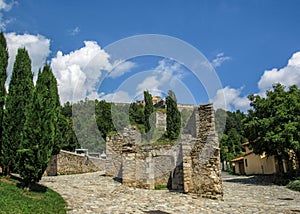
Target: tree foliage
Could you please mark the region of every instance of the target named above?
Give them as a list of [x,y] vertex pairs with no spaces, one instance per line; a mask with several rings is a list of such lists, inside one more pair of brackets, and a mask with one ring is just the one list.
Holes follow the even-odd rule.
[[266,97],[262,97],[258,95],[249,95],[248,97],[251,101],[250,105],[252,108],[249,112],[247,117],[244,122],[246,136],[250,141],[254,151],[257,154],[262,154],[264,151],[268,156],[275,155],[279,163],[279,172],[283,172],[283,168],[281,160],[284,159],[289,163],[289,152],[294,151],[297,155],[299,161],[300,147],[300,93],[300,89],[296,86],[291,86],[288,90],[282,85],[280,83],[273,85],[273,89],[266,92]]
[[145,103],[144,114],[145,133],[148,133],[150,131],[151,127],[151,123],[150,119],[151,119],[150,117],[153,112],[154,112],[154,108],[152,100],[152,96],[148,91],[144,91],[144,99]]
[[46,169],[51,157],[52,152],[57,140],[61,138],[58,127],[60,109],[60,105],[56,80],[49,65],[46,64],[41,72],[39,72],[36,85],[31,102],[25,112],[26,120],[23,132],[22,140],[17,153],[19,173],[25,182],[25,186],[28,186],[32,182],[38,182]]
[[98,128],[104,141],[105,141],[107,136],[109,132],[115,131],[115,128],[112,119],[112,104],[105,101],[106,100],[102,100],[100,101],[96,100],[95,102],[96,108],[95,112],[96,116],[96,120]]
[[181,129],[181,116],[179,111],[177,107],[177,101],[175,93],[171,90],[169,90],[168,95],[166,98],[167,111],[166,112],[167,116],[166,121],[167,138],[168,138],[171,140],[175,140],[179,137]]
[[235,158],[243,155],[242,147],[242,143],[246,142],[248,140],[244,137],[243,130],[242,121],[246,116],[244,113],[238,110],[235,112],[226,111],[222,109],[218,109],[216,112],[216,128],[218,133],[220,145],[220,152],[221,160],[224,161],[229,161]]
[[[0,136],[2,136],[2,129],[3,131],[2,125],[4,110],[5,99],[6,93],[5,84],[7,76],[7,72],[8,60],[8,52],[7,47],[6,40],[3,33],[1,31],[0,36]],[[1,164],[2,148],[2,140],[0,137],[0,165],[3,165]]]
[[3,155],[2,158],[2,162],[4,169],[5,174],[9,174],[15,164],[16,151],[17,151],[21,143],[24,126],[25,122],[25,113],[31,101],[32,93],[34,87],[33,82],[33,75],[31,71],[31,61],[29,57],[28,52],[23,48],[17,50],[18,51],[14,65],[8,91],[8,93],[5,104],[5,108],[2,126],[3,126],[2,143],[2,151]]
[[141,133],[145,133],[145,121],[144,110],[144,106],[138,104],[134,102],[130,104],[129,111],[129,117],[131,125],[134,125],[138,127]]
[[59,120],[59,124],[58,124],[60,132],[62,136],[59,146],[55,147],[53,153],[54,154],[58,153],[60,148],[61,149],[73,152],[80,147],[78,140],[75,133],[73,125],[72,110],[72,105],[70,102],[66,102],[61,108],[61,112]]

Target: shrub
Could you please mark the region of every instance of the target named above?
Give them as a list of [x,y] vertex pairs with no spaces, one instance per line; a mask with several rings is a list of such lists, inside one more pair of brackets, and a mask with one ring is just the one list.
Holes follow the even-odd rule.
[[287,188],[288,188],[295,191],[299,191],[300,193],[300,180],[293,180],[295,181],[291,181],[287,186]]

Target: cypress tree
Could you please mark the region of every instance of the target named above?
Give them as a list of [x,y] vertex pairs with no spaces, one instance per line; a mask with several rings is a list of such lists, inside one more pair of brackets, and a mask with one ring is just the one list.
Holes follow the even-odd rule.
[[56,80],[49,65],[46,64],[41,72],[39,72],[36,86],[34,91],[30,108],[27,109],[26,114],[26,121],[24,127],[24,131],[23,140],[20,148],[18,151],[18,162],[21,176],[24,180],[26,188],[31,183],[38,182],[41,178],[50,160],[53,149],[56,144],[56,140],[59,135],[58,130],[58,126],[60,110],[60,106]]
[[3,33],[1,31],[0,36],[0,166],[2,166],[2,160],[1,162],[2,156],[2,129],[3,131],[2,125],[4,110],[5,97],[6,93],[5,87],[5,83],[7,76],[7,72],[8,60],[8,54],[6,40]]
[[5,175],[9,175],[11,171],[14,168],[16,160],[16,152],[21,142],[22,136],[25,120],[25,111],[31,101],[32,93],[34,87],[33,82],[33,74],[31,70],[31,61],[29,57],[28,52],[23,47],[18,50],[13,68],[11,79],[9,85],[8,94],[6,98],[4,114],[3,118],[2,149],[2,163]]
[[151,128],[150,119],[151,114],[155,111],[154,110],[152,99],[152,95],[147,91],[144,91],[144,100],[145,104],[144,113],[145,120],[144,118],[145,128],[145,133],[148,133],[149,132]]
[[175,94],[172,90],[169,90],[168,92],[168,96],[166,97],[167,113],[167,128],[166,126],[167,132],[167,137],[171,140],[175,140],[179,137],[181,128],[181,116],[179,111],[177,107],[177,100]]

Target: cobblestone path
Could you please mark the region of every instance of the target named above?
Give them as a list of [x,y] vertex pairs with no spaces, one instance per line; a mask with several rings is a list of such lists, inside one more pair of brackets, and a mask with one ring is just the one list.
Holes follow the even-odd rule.
[[278,186],[259,182],[253,177],[232,176],[227,174],[223,174],[223,181],[225,193],[223,201],[219,201],[202,198],[198,198],[192,195],[170,192],[167,190],[149,190],[137,189],[126,187],[115,181],[112,178],[104,176],[100,171],[95,173],[91,173],[75,175],[69,175],[50,177],[44,177],[40,183],[56,191],[61,194],[68,204],[69,213],[148,213],[152,214],[177,213],[241,213],[300,213],[300,193],[288,189],[282,186]]

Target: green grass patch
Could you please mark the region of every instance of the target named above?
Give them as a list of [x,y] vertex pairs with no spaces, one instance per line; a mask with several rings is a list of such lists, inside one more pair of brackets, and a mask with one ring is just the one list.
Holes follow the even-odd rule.
[[12,179],[7,179],[3,177],[0,177],[0,213],[26,213],[30,214],[37,213],[57,213],[61,214],[66,213],[66,203],[62,197],[59,194],[48,188],[35,183],[31,187],[31,191],[25,191],[23,190],[20,182],[16,180]]
[[159,186],[155,186],[155,190],[164,190],[168,189],[167,186],[161,185],[157,185]]
[[295,191],[299,191],[300,193],[300,180],[295,180],[293,181],[292,181],[287,184],[287,188],[288,188]]

